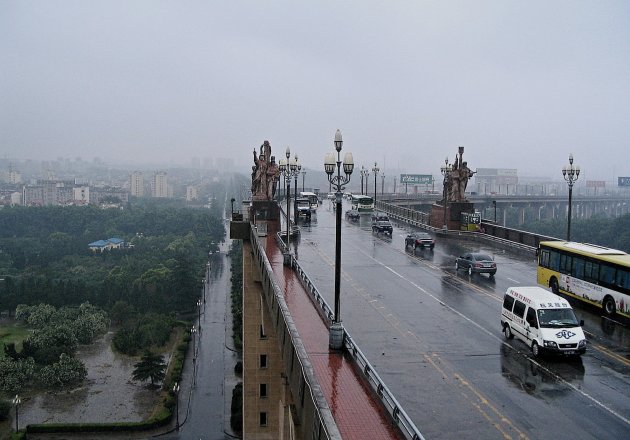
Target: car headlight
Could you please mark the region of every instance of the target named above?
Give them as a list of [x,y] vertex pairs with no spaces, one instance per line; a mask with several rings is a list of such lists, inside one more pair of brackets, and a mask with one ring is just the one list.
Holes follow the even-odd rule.
[[580,341],[579,342],[578,347],[581,348],[586,347],[586,341],[585,339]]
[[543,344],[545,347],[558,348],[558,346],[556,342],[554,341],[549,341],[545,340],[544,339]]

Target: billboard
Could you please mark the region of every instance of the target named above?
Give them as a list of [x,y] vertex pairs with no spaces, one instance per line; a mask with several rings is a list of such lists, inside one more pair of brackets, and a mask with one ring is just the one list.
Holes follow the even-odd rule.
[[587,180],[586,183],[586,187],[589,188],[605,188],[605,181],[601,181]]
[[630,177],[618,177],[618,186],[621,187],[630,187]]
[[424,184],[428,185],[433,183],[433,175],[403,174],[400,174],[400,183],[403,184],[419,185]]

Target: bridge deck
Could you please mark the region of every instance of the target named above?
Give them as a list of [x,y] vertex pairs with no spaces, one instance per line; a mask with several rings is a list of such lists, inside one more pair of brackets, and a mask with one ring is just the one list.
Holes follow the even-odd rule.
[[275,238],[279,227],[277,223],[269,222],[265,250],[278,284],[284,291],[285,299],[311,361],[318,380],[343,439],[402,439],[403,437],[392,423],[387,414],[356,372],[350,360],[342,353],[331,353],[328,348],[328,330],[293,270],[283,265],[283,257]]

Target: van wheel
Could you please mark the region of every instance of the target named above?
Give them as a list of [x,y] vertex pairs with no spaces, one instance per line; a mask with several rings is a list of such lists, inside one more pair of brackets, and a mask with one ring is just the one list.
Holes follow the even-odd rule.
[[558,294],[559,292],[559,287],[557,279],[554,277],[552,277],[549,284],[551,289],[554,294]]
[[455,264],[455,270],[458,271],[459,269],[459,265],[457,261]]
[[505,338],[509,340],[514,338],[514,336],[509,325],[509,324],[505,326],[504,329]]
[[468,268],[468,275],[472,276],[473,272],[472,268],[470,265]]
[[605,313],[605,314],[610,316],[614,315],[616,311],[616,307],[615,302],[613,298],[609,296],[608,296],[604,298],[603,303],[603,309]]
[[532,353],[535,358],[538,358],[540,355],[540,349],[537,343],[537,342],[534,341],[532,344],[531,349]]

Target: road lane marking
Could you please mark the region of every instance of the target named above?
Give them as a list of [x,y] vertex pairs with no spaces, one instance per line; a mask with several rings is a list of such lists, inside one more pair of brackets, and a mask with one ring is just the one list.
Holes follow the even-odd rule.
[[520,284],[520,282],[511,278],[507,277],[506,277],[507,279],[515,283]]

